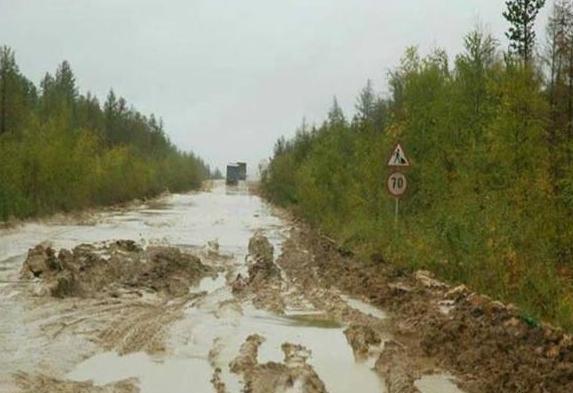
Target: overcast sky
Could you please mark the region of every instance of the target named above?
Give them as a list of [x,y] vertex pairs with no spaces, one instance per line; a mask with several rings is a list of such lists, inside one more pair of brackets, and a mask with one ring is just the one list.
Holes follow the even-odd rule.
[[[168,135],[180,148],[196,152],[212,165],[223,169],[227,161],[245,160],[252,167],[271,154],[274,142],[281,135],[292,135],[304,116],[310,122],[322,122],[335,94],[347,115],[352,113],[356,95],[370,77],[378,91],[384,91],[387,71],[397,65],[406,46],[418,45],[424,54],[434,47],[444,47],[451,56],[461,50],[462,36],[478,23],[484,26],[506,46],[503,36],[506,25],[501,15],[504,6],[501,0],[150,0],[0,0],[0,42],[15,49],[20,70],[37,84],[47,70],[52,72],[63,59],[71,63],[82,93],[89,90],[103,100],[111,87],[143,113],[154,113],[163,118]],[[538,22],[539,27],[545,24],[547,9]]]

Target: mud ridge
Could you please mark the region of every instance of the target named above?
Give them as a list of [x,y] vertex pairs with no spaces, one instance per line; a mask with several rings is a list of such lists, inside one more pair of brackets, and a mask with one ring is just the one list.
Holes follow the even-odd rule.
[[281,347],[284,354],[284,359],[283,363],[269,362],[260,365],[257,360],[258,347],[265,341],[263,337],[251,334],[241,346],[239,355],[231,362],[230,367],[231,371],[242,376],[244,383],[243,393],[280,393],[290,391],[306,393],[327,393],[324,384],[311,366],[306,362],[311,355],[311,351],[302,346],[289,343],[284,343]]
[[383,350],[376,362],[375,369],[384,379],[388,393],[420,393],[414,383],[416,379],[413,371],[414,367],[409,363],[409,359],[406,355],[404,346],[393,340],[385,342]]
[[30,250],[21,270],[21,278],[30,280],[38,278],[39,284],[35,291],[35,295],[48,295],[59,298],[72,297],[85,297],[118,296],[119,290],[145,289],[171,297],[188,295],[190,286],[198,282],[200,278],[213,273],[212,269],[205,265],[195,256],[183,253],[175,247],[149,247],[145,250],[132,241],[116,241],[110,244],[100,246],[83,244],[71,250],[62,249],[58,253],[50,247],[42,244]]
[[222,371],[220,368],[216,368],[213,373],[213,374],[212,378],[210,382],[211,382],[216,392],[217,393],[227,393],[226,385],[222,380]]
[[382,339],[380,334],[370,326],[354,324],[343,331],[349,344],[352,348],[356,360],[362,361],[368,359],[371,353],[371,349],[378,347],[382,344]]
[[285,301],[282,295],[282,288],[284,284],[282,279],[280,270],[274,262],[274,250],[269,240],[258,231],[249,241],[248,248],[247,262],[248,268],[248,276],[244,277],[239,274],[232,283],[232,291],[235,296],[244,299],[249,298],[255,307],[268,310],[278,314],[283,314],[285,307]]

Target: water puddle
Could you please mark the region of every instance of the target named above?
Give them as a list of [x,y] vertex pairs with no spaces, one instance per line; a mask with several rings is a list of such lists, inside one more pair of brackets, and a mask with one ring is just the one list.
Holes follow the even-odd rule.
[[215,278],[211,277],[207,277],[202,279],[199,284],[196,288],[192,288],[192,292],[204,292],[211,293],[217,290],[224,288],[226,284],[225,274],[218,274]]
[[300,344],[311,350],[312,355],[309,361],[325,384],[328,391],[332,393],[343,393],[353,391],[360,386],[360,392],[384,392],[384,386],[382,381],[369,367],[367,363],[357,363],[343,333],[344,328],[332,326],[324,327],[322,320],[318,320],[313,324],[307,320],[301,324],[289,318],[285,321],[270,317],[258,320],[253,327],[254,331],[261,331],[263,336],[267,339],[260,349],[259,362],[274,361],[280,361],[284,357],[279,347],[285,342]]
[[463,393],[463,391],[458,388],[453,381],[453,377],[446,375],[442,375],[438,374],[436,375],[428,375],[424,376],[415,382],[416,387],[423,393]]
[[68,375],[70,380],[83,381],[91,380],[97,385],[102,385],[134,377],[138,379],[141,392],[159,393],[163,392],[178,393],[201,392],[209,392],[213,391],[210,379],[212,372],[211,367],[205,359],[172,359],[155,359],[144,353],[138,353],[121,356],[113,352],[107,352],[93,357],[80,364],[77,368]]
[[[189,309],[190,333],[189,345],[178,345],[178,353],[175,358],[159,359],[140,353],[121,357],[114,353],[106,353],[87,359],[66,377],[78,381],[91,380],[100,385],[133,377],[141,378],[141,393],[180,392],[208,392],[213,391],[210,381],[213,371],[209,362],[209,353],[216,349],[212,361],[223,370],[222,377],[227,386],[229,392],[241,392],[242,386],[237,376],[229,372],[228,365],[239,352],[239,348],[248,336],[255,333],[265,337],[265,342],[260,346],[258,359],[259,363],[274,362],[281,362],[284,356],[281,350],[281,345],[286,342],[299,344],[308,348],[312,353],[309,362],[326,385],[328,391],[332,393],[344,393],[355,390],[358,385],[363,393],[384,392],[383,381],[370,369],[371,365],[364,363],[357,363],[343,333],[344,327],[334,322],[321,319],[313,319],[313,315],[281,317],[248,306],[239,313],[229,313],[223,318],[218,318],[211,312],[212,302],[206,302],[197,308]],[[178,373],[184,373],[178,378]]]

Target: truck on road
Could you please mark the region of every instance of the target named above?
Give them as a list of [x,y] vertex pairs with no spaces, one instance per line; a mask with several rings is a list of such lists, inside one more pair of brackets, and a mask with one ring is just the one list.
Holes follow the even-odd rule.
[[226,184],[229,185],[237,185],[240,179],[240,167],[236,163],[232,163],[227,165],[226,172]]
[[238,162],[234,163],[228,163],[226,170],[226,185],[237,185],[239,181],[245,181],[247,178],[247,167],[245,162]]

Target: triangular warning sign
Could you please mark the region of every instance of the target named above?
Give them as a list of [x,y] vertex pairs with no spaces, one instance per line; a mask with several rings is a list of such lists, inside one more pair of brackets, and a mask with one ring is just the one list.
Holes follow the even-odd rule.
[[392,154],[388,162],[388,166],[395,167],[409,167],[410,165],[409,160],[407,159],[403,149],[401,145],[397,144],[394,149]]

